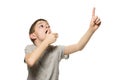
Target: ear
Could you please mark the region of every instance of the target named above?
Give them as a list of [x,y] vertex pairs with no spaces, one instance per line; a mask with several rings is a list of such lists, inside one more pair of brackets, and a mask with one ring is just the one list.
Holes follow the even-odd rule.
[[33,33],[29,35],[30,39],[36,39],[36,35],[37,34]]

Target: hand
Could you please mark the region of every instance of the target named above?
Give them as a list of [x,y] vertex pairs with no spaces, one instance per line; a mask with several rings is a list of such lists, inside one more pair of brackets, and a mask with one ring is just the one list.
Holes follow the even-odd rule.
[[90,24],[90,28],[94,31],[96,31],[99,27],[101,23],[101,21],[99,17],[97,16],[95,16],[95,8],[93,8],[91,21]]
[[55,42],[58,37],[58,33],[51,33],[47,32],[45,40],[48,44],[51,44]]

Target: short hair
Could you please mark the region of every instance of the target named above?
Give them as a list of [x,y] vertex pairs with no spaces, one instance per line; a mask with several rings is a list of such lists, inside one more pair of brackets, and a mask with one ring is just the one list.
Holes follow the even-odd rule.
[[[29,35],[35,32],[35,26],[38,21],[43,21],[47,22],[47,20],[43,19],[37,19],[31,26],[29,30]],[[32,39],[30,38],[33,43],[34,43],[34,39]]]

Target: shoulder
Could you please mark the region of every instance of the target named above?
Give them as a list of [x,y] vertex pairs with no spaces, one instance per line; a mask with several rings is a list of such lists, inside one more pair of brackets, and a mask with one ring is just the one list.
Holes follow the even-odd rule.
[[69,57],[69,55],[64,55],[65,46],[63,45],[56,45],[58,46],[54,46],[54,51],[55,49],[54,53],[56,54],[56,52],[59,57],[59,60],[64,59],[68,59]]
[[64,50],[64,46],[60,45],[57,45],[53,46],[55,45],[51,45],[47,48],[50,50],[59,50],[57,51],[62,50]]
[[32,48],[36,46],[34,44],[30,44],[25,47],[26,48]]
[[27,45],[25,48],[25,53],[29,53],[34,50],[36,46],[33,44],[29,44],[31,45]]

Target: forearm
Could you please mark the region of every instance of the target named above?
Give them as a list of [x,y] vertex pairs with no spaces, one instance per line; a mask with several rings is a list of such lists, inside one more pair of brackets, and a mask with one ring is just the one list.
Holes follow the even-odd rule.
[[76,44],[70,45],[65,47],[64,54],[67,54],[65,55],[70,54],[83,49],[86,45],[95,31],[98,29],[101,23],[100,17],[99,19],[98,16],[95,16],[95,8],[93,8],[91,21],[90,24],[89,28],[85,34],[83,36]]
[[86,45],[90,39],[94,32],[90,27],[80,40],[79,42],[78,40],[77,46],[78,50],[82,50]]
[[88,30],[78,43],[78,45],[77,45],[79,50],[82,50],[90,39],[93,34],[99,27],[101,23],[100,17],[99,19],[98,16],[95,16],[95,8],[93,8],[91,21],[90,24],[89,29]]
[[79,41],[75,44],[69,45],[65,47],[64,54],[67,55],[75,52],[83,49],[87,43],[90,39],[94,32],[95,31],[91,31],[93,30],[89,28],[87,31]]
[[35,50],[31,53],[30,53],[29,57],[26,58],[26,60],[27,64],[31,67],[37,62],[40,57],[42,57],[42,56],[44,52],[48,46],[49,45],[48,42],[44,41],[39,45],[39,46],[35,48]]

